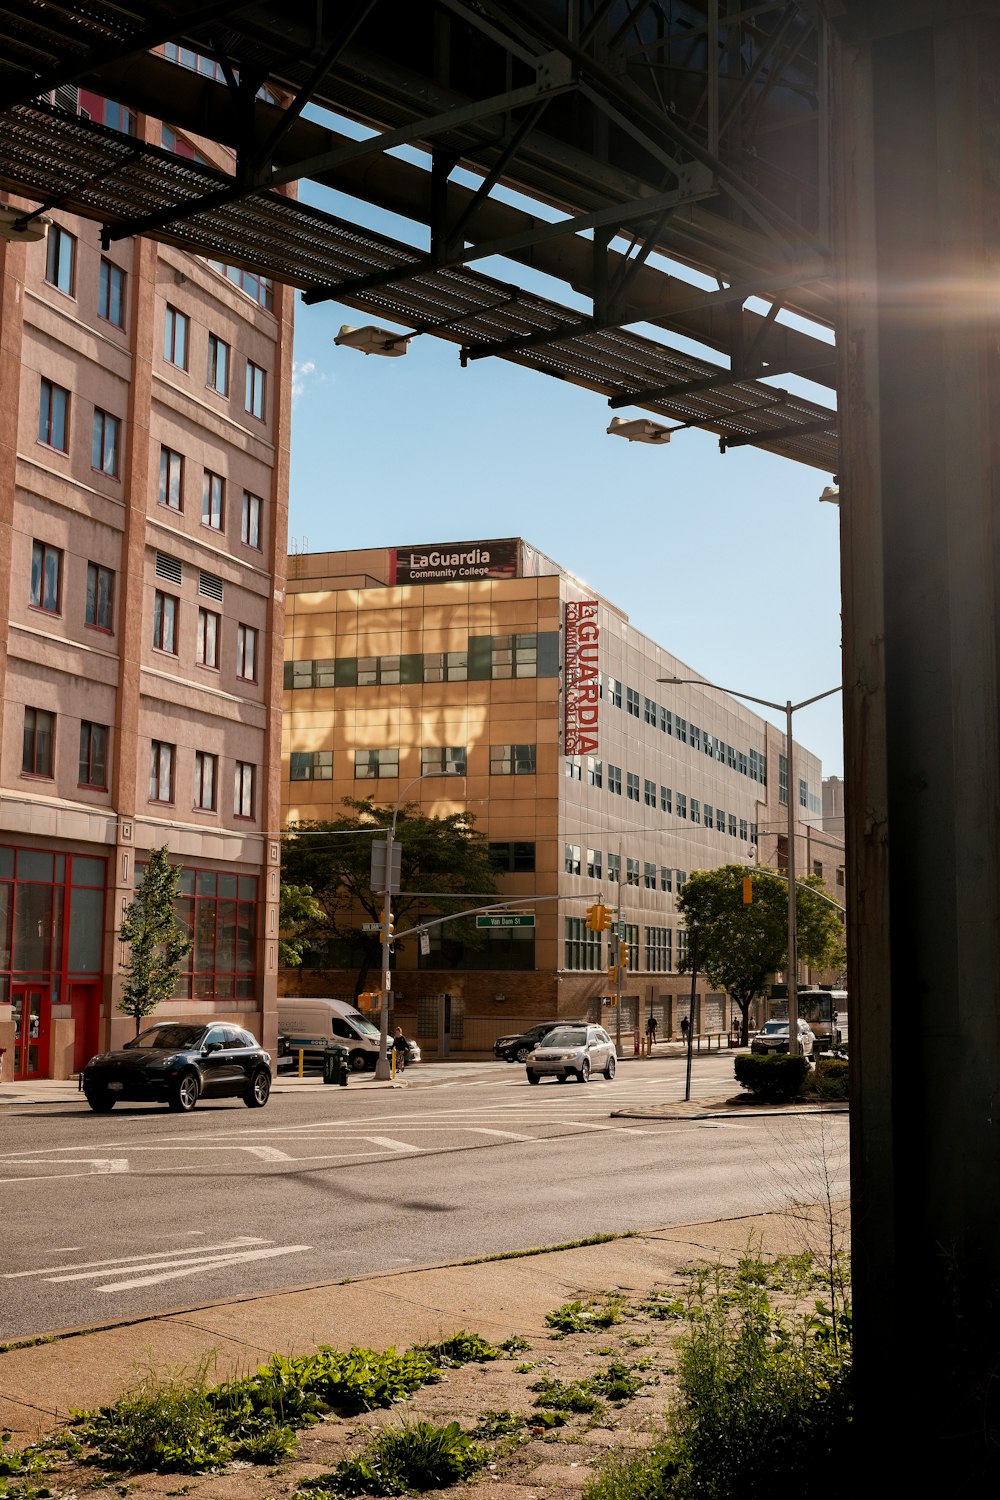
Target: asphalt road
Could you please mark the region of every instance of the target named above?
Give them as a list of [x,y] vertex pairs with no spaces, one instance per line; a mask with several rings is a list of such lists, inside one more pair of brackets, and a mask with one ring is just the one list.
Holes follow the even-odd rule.
[[[594,1234],[743,1215],[822,1198],[847,1194],[847,1116],[777,1116],[730,1119],[610,1119],[611,1109],[681,1098],[684,1071],[677,1058],[621,1068],[615,1081],[529,1087],[521,1067],[494,1065],[481,1077],[408,1090],[319,1088],[274,1095],[265,1111],[248,1111],[240,1102],[201,1103],[189,1117],[137,1105],[100,1118],[77,1104],[4,1110],[0,1174],[6,1264],[0,1275],[0,1341],[127,1318],[209,1300],[568,1241]],[[732,1058],[724,1054],[695,1059],[695,1097],[729,1092]]]

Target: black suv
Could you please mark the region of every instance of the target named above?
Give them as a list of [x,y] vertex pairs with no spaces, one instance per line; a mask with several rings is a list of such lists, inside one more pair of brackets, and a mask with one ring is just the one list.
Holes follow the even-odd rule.
[[573,1024],[587,1025],[587,1021],[577,1022],[563,1022],[554,1019],[529,1028],[522,1032],[498,1038],[494,1044],[494,1052],[497,1059],[508,1061],[525,1062],[529,1054],[545,1035],[560,1025]]

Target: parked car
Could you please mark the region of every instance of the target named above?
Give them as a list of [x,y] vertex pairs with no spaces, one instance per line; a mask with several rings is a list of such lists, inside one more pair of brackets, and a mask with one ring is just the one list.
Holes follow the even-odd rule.
[[96,1055],[85,1065],[81,1085],[91,1109],[101,1113],[110,1111],[118,1100],[161,1103],[176,1111],[191,1112],[201,1097],[239,1097],[250,1108],[264,1107],[268,1100],[272,1082],[271,1059],[251,1033],[235,1025],[163,1023],[143,1031],[119,1051]]
[[500,1037],[494,1043],[494,1054],[498,1060],[525,1062],[529,1053],[549,1031],[553,1030],[558,1023],[554,1021],[548,1021],[531,1027],[521,1032]]
[[526,1073],[529,1084],[537,1084],[542,1076],[553,1075],[563,1084],[571,1075],[582,1083],[587,1082],[594,1071],[600,1071],[608,1081],[615,1076],[616,1066],[615,1045],[603,1027],[587,1024],[564,1024],[552,1029],[531,1052],[526,1061]]
[[[789,1025],[787,1020],[773,1020],[766,1023],[762,1030],[751,1038],[750,1048],[752,1053],[787,1053],[789,1049]],[[806,1021],[798,1019],[798,1032],[801,1054],[811,1056],[814,1049],[814,1038],[812,1030]]]

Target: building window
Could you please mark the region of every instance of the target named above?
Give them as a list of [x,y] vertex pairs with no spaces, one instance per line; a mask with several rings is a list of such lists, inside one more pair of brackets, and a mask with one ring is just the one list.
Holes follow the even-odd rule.
[[519,841],[510,842],[490,842],[489,847],[489,857],[492,868],[498,873],[534,873],[536,866],[535,842]]
[[82,720],[80,732],[79,781],[80,786],[106,789],[107,783],[106,768],[109,730],[107,726]]
[[217,755],[202,751],[195,751],[193,793],[193,805],[196,810],[214,811],[216,806]]
[[576,845],[567,843],[565,847],[564,860],[564,870],[566,874],[577,876],[581,875],[581,847]]
[[702,732],[700,728],[692,724],[690,730],[690,743],[693,748],[699,751],[702,749]]
[[154,597],[153,645],[155,649],[176,655],[178,602],[177,598],[157,590]]
[[637,690],[627,686],[626,691],[626,710],[628,714],[638,718],[640,717],[640,695]]
[[399,685],[401,678],[401,667],[399,655],[387,655],[375,657],[357,657],[357,683],[359,687],[378,685]]
[[601,954],[602,946],[601,934],[592,932],[587,929],[585,919],[577,917],[565,917],[565,966],[567,970],[596,972],[602,968]]
[[710,829],[714,827],[714,813],[712,804],[704,804],[704,826]]
[[688,955],[689,945],[689,935],[686,929],[681,928],[677,932],[677,964],[678,968],[682,968],[686,963]]
[[87,586],[85,612],[85,625],[111,633],[113,629],[114,590],[115,571],[89,561],[87,573]]
[[76,238],[58,225],[54,224],[48,229],[46,248],[46,264],[45,281],[70,297],[74,296]]
[[700,800],[693,797],[690,800],[690,819],[693,823],[700,824],[701,818]]
[[497,635],[492,637],[491,656],[491,674],[494,679],[531,678],[537,676],[537,636],[533,634],[518,634],[514,635]]
[[53,760],[55,717],[53,713],[25,706],[23,727],[22,774],[51,779],[53,772]]
[[126,274],[121,268],[102,257],[100,264],[100,272],[98,306],[98,316],[117,327],[123,328],[125,323],[125,296]]
[[672,954],[672,933],[670,928],[662,927],[647,927],[645,935],[645,967],[648,972],[669,972],[671,968]]
[[260,305],[269,310],[273,309],[273,285],[270,279],[228,264],[212,260],[209,264]]
[[644,722],[648,725],[656,727],[657,721],[657,704],[652,700],[644,696]]
[[565,758],[565,774],[568,779],[582,781],[582,763],[580,757],[576,756],[570,756]]
[[838,866],[836,870],[836,882],[837,886],[842,887],[845,885],[845,870],[844,866]]
[[673,735],[673,717],[672,712],[661,706],[659,712],[659,727],[661,731]]
[[229,396],[230,345],[213,333],[209,333],[208,338],[207,372],[206,381],[207,387],[223,396]]
[[603,783],[603,762],[592,757],[587,756],[587,781],[589,785],[599,788],[601,788]]
[[676,815],[680,818],[687,818],[687,799],[686,794],[676,793]]
[[808,809],[809,800],[808,791],[808,785],[806,780],[799,780],[799,803],[800,807]]
[[602,877],[602,851],[598,849],[591,849],[587,848],[587,874],[589,878],[600,880]]
[[673,886],[672,876],[673,872],[671,867],[660,867],[660,890],[667,893],[672,892]]
[[244,544],[257,550],[261,550],[261,521],[262,503],[261,498],[244,490],[242,500],[241,539]]
[[54,614],[59,614],[61,597],[62,550],[37,540],[33,542],[30,585],[30,603],[32,607]]
[[468,676],[468,651],[425,653],[423,660],[423,682],[456,681],[466,681]]
[[93,416],[92,439],[92,469],[113,478],[118,478],[120,467],[121,419],[96,408]]
[[491,745],[490,756],[490,775],[533,775],[536,771],[536,745]]
[[657,886],[657,868],[655,863],[645,862],[643,869],[643,881],[645,889],[656,890]]
[[221,618],[218,614],[200,607],[198,613],[197,656],[198,663],[208,668],[219,669],[219,638],[221,626]]
[[[173,997],[216,1000],[225,997],[252,998],[256,992],[256,951],[258,943],[258,879],[232,869],[220,871],[186,868],[181,871],[175,908],[176,919],[194,941],[185,962]],[[136,864],[137,881],[142,876],[142,865]]]
[[174,796],[173,782],[175,749],[173,744],[153,740],[151,746],[149,797],[150,802],[172,803]]
[[222,530],[224,515],[224,478],[206,469],[204,473],[203,490],[202,524],[216,530]]
[[313,751],[311,752],[292,752],[290,758],[290,781],[325,780],[332,780],[333,756],[332,751]]
[[356,779],[399,778],[399,750],[395,749],[376,749],[355,751],[355,761],[354,774]]
[[167,305],[165,311],[164,340],[164,359],[179,368],[187,370],[188,366],[189,317],[171,306]]
[[607,694],[612,707],[621,708],[622,704],[622,682],[608,675],[607,682]]
[[749,830],[747,820],[743,819],[739,819],[739,837],[741,842],[747,842]]
[[253,764],[237,760],[235,767],[233,815],[238,818],[253,818],[254,810],[255,768]]
[[607,860],[607,874],[609,883],[620,883],[621,867],[621,857],[608,851]]
[[265,408],[265,393],[266,371],[248,359],[246,367],[245,396],[245,408],[247,412],[260,420],[264,420]]
[[467,771],[467,748],[463,747],[424,747],[421,751],[421,775],[454,775],[465,776]]
[[42,377],[40,385],[38,441],[63,453],[68,452],[69,391]]
[[736,815],[730,813],[728,816],[728,831],[730,836],[735,837],[737,836],[737,820]]
[[640,799],[639,786],[640,777],[637,774],[626,772],[626,791],[627,799],[636,801],[638,803]]
[[688,744],[688,724],[687,720],[679,716],[675,716],[674,724],[676,737],[684,744]]
[[182,510],[183,456],[165,446],[161,446],[160,454],[159,487],[158,499],[160,504],[178,511]]
[[609,763],[607,768],[608,776],[608,788],[609,792],[620,796],[622,792],[622,778],[621,768],[613,765]]
[[644,779],[644,801],[647,806],[655,808],[657,804],[657,790],[655,781]]
[[630,857],[626,857],[626,885],[638,887],[640,883],[640,863],[638,859],[634,859]]
[[812,874],[823,880],[824,867],[822,861],[818,860],[812,860]]
[[670,788],[662,785],[660,787],[660,810],[667,813],[672,813],[672,793]]
[[252,682],[257,682],[258,629],[241,623],[237,629],[237,647],[236,674],[238,678]]

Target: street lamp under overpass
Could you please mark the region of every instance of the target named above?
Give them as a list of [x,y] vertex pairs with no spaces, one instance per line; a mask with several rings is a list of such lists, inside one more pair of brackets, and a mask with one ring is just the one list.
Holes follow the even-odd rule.
[[702,679],[683,679],[667,676],[656,681],[676,686],[691,685],[727,694],[786,715],[787,816],[788,936],[787,980],[789,1038],[789,1055],[799,1055],[797,980],[797,927],[795,845],[795,801],[793,713],[841,691],[841,684],[794,704],[789,699],[783,704],[763,699],[738,690],[728,689]]

